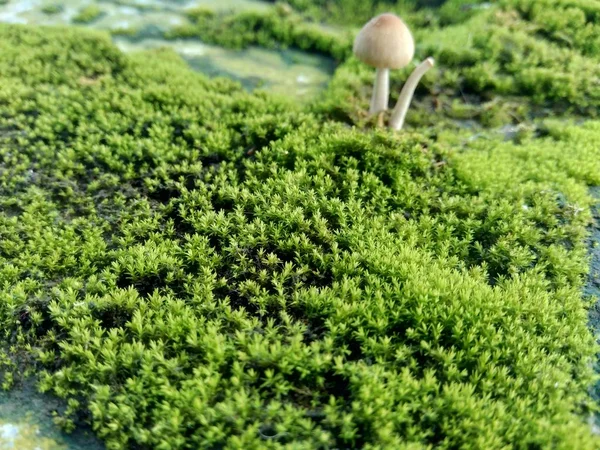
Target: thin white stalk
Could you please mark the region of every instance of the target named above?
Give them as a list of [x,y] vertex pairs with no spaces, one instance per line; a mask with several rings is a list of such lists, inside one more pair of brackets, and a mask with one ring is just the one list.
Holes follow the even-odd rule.
[[386,111],[388,109],[389,93],[389,68],[377,68],[374,86],[369,113],[372,114],[376,114],[382,111]]
[[416,88],[420,80],[425,73],[434,66],[435,62],[433,58],[429,57],[417,66],[408,79],[403,87],[396,105],[392,113],[389,125],[393,130],[401,130],[403,126],[406,115],[414,94]]

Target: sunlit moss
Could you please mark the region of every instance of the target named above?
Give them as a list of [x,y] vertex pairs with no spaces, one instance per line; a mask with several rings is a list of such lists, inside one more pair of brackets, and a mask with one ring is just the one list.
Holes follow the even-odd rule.
[[[0,26],[0,327],[7,349],[1,366],[17,374],[20,364],[37,368],[41,389],[66,399],[66,411],[57,420],[69,430],[84,416],[110,448],[486,448],[599,448],[585,421],[593,406],[587,391],[593,380],[591,364],[597,350],[580,293],[587,268],[585,232],[591,218],[588,186],[600,184],[600,123],[592,118],[598,101],[595,84],[567,74],[567,65],[592,78],[598,69],[585,53],[524,32],[531,23],[524,13],[507,4],[417,32],[420,57],[432,53],[440,62],[418,93],[409,131],[399,134],[373,129],[364,112],[373,71],[345,56],[326,94],[308,108],[263,93],[249,94],[234,82],[193,74],[177,56],[165,51],[126,57],[114,48],[107,36],[72,30]],[[526,124],[509,140],[491,130],[506,121]],[[531,121],[551,103],[547,116],[559,114],[562,120]],[[582,126],[568,121],[576,113],[587,120]],[[394,91],[406,72],[393,76]],[[474,129],[459,128],[460,121],[470,121]]]

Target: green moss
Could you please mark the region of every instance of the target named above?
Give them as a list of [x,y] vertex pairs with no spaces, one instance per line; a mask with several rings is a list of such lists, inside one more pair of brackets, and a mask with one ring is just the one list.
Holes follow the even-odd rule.
[[576,50],[585,55],[597,57],[600,53],[600,4],[586,0],[568,0],[554,1],[544,0],[540,1],[524,0],[505,0],[504,4],[517,10],[521,17],[532,24],[531,31],[563,47]]
[[90,5],[81,9],[77,15],[73,19],[73,23],[87,24],[92,22],[98,18],[102,15],[102,10],[96,5]]
[[405,13],[414,9],[415,5],[413,0],[405,1],[367,0],[346,0],[342,3],[335,0],[286,0],[285,4],[309,17],[314,20],[331,22],[346,25],[360,25],[378,12],[391,11],[397,12],[401,11]]
[[[124,57],[103,33],[0,25],[0,330],[4,344],[0,356],[0,380],[6,389],[19,382],[19,372],[36,372],[41,388],[67,400],[66,411],[56,420],[69,430],[86,416],[109,448],[598,448],[600,441],[590,433],[585,417],[596,408],[588,393],[597,346],[589,329],[581,291],[587,268],[586,227],[591,218],[588,187],[600,185],[600,122],[594,119],[600,100],[595,44],[572,25],[593,29],[597,12],[594,1],[560,0],[553,14],[526,0],[508,0],[487,9],[452,0],[436,11],[421,3],[348,2],[345,13],[330,1],[291,2],[305,17],[281,7],[270,13],[217,14],[203,10],[190,11],[192,25],[175,33],[229,46],[291,46],[328,54],[341,61],[327,92],[307,109],[264,93],[248,94],[236,83],[191,73],[177,56],[165,50]],[[349,56],[351,34],[328,32],[305,18],[311,14],[332,22],[351,14],[354,23],[386,6],[406,11],[417,38],[419,59],[433,54],[438,66],[423,79],[409,116],[409,130],[400,134],[372,129],[366,113],[374,71]],[[395,98],[409,69],[393,72],[392,93]],[[510,138],[492,131],[513,124]],[[569,44],[556,34],[566,26]]]
[[[559,0],[554,8],[545,8],[540,4],[526,0],[505,0],[497,6],[482,2],[448,1],[438,10],[428,9],[429,2],[401,2],[393,6],[383,2],[344,3],[344,12],[354,18],[344,23],[360,24],[373,14],[387,8],[402,14],[416,34],[418,60],[433,55],[438,63],[436,69],[427,74],[417,92],[414,107],[409,111],[408,125],[434,127],[442,123],[456,122],[456,102],[462,103],[470,118],[483,128],[519,123],[543,116],[596,116],[600,99],[600,90],[595,82],[600,76],[599,66],[593,57],[596,47],[594,36],[600,35],[593,24],[597,8],[585,1]],[[315,16],[311,11],[319,11],[320,20],[338,22],[340,12],[332,2],[303,1],[290,3],[301,14],[283,5],[271,12],[219,13],[204,9],[191,10],[189,14],[192,24],[180,27],[170,33],[169,37],[198,37],[204,41],[232,48],[241,48],[256,45],[272,48],[295,47],[332,56],[342,64],[335,76],[328,93],[320,98],[313,111],[351,123],[363,123],[370,96],[374,74],[372,69],[351,59],[352,27],[339,27],[337,32],[305,18]],[[412,67],[392,73],[392,101],[394,101]],[[569,43],[560,39],[560,33],[570,33]]]
[[118,5],[127,7],[136,8],[137,10],[146,12],[153,11],[160,11],[162,6],[153,3],[142,0],[111,0],[111,3]]
[[124,27],[118,27],[110,29],[110,34],[113,36],[118,36],[133,37],[137,35],[140,31],[139,28],[138,28],[131,26],[128,26]]
[[[457,104],[482,128],[492,128],[502,124],[517,124],[541,117],[596,117],[600,102],[600,89],[596,81],[600,76],[600,67],[595,59],[578,48],[560,44],[539,29],[543,23],[533,23],[524,12],[519,12],[516,8],[524,9],[527,2],[514,0],[515,6],[507,2],[499,6],[478,9],[469,17],[447,26],[440,26],[439,15],[432,20],[433,26],[420,28],[416,16],[407,15],[417,43],[417,61],[432,55],[436,60],[436,68],[428,73],[417,90],[415,100],[407,119],[409,125],[434,127],[465,118],[463,113],[457,114]],[[315,107],[315,111],[333,114],[336,119],[361,124],[370,99],[375,70],[349,57],[340,67],[333,78],[328,95],[323,96]],[[412,67],[392,72],[391,93],[390,102],[394,102]],[[548,13],[557,18],[562,14],[559,9]]]
[[[592,380],[590,362],[596,351],[580,292],[586,268],[585,228],[590,219],[587,186],[600,184],[599,122],[591,120],[583,126],[546,123],[543,137],[521,137],[519,144],[493,139],[466,139],[442,127],[398,134],[349,127],[334,120],[340,116],[332,105],[315,115],[281,99],[249,94],[227,79],[211,80],[186,70],[184,62],[168,51],[125,57],[102,35],[66,29],[38,29],[1,25],[0,30],[0,325],[8,353],[36,367],[41,388],[69,401],[60,422],[70,429],[79,417],[87,417],[110,448],[353,448],[598,448],[599,441],[589,432],[585,417],[592,405],[586,391]],[[364,85],[362,66],[348,59],[327,95]],[[424,102],[432,86],[426,81],[419,100]]]
[[339,60],[345,59],[350,53],[351,45],[351,37],[349,33],[339,32],[324,27],[316,23],[307,22],[299,15],[281,8],[266,12],[218,13],[202,8],[189,10],[188,16],[192,23],[178,27],[167,33],[166,38],[184,38],[197,37],[205,42],[238,49],[254,45],[270,48],[283,48],[292,47],[311,52],[327,55]]
[[41,10],[44,14],[51,15],[57,14],[63,11],[63,6],[60,4],[51,4],[43,6]]

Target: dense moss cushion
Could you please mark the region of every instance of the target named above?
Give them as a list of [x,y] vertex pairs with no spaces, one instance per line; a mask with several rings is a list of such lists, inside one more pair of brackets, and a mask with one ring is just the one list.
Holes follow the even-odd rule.
[[536,137],[523,136],[519,142],[464,138],[463,134],[427,129],[399,134],[352,127],[350,113],[339,123],[340,109],[328,103],[349,78],[334,83],[326,102],[308,110],[262,93],[248,94],[229,80],[210,80],[188,70],[179,58],[165,50],[138,56],[123,56],[104,35],[72,30],[0,26],[0,314],[4,387],[20,372],[35,372],[42,388],[69,401],[59,420],[68,428],[87,421],[110,448],[188,449],[215,448],[465,448],[594,449],[599,445],[587,425],[594,339],[587,328],[585,304],[580,293],[586,269],[585,228],[590,221],[588,186],[600,184],[600,123],[590,120],[578,126],[549,121]]

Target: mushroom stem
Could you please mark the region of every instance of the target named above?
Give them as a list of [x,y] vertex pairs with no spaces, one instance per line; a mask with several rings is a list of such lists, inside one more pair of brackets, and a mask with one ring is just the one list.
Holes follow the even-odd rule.
[[386,111],[388,107],[389,95],[389,68],[377,68],[374,86],[369,113],[372,114],[376,114],[382,111]]
[[434,58],[429,57],[416,67],[406,82],[401,92],[397,103],[392,113],[389,125],[391,129],[398,130],[402,129],[406,115],[414,94],[414,92],[420,80],[425,73],[434,66]]

